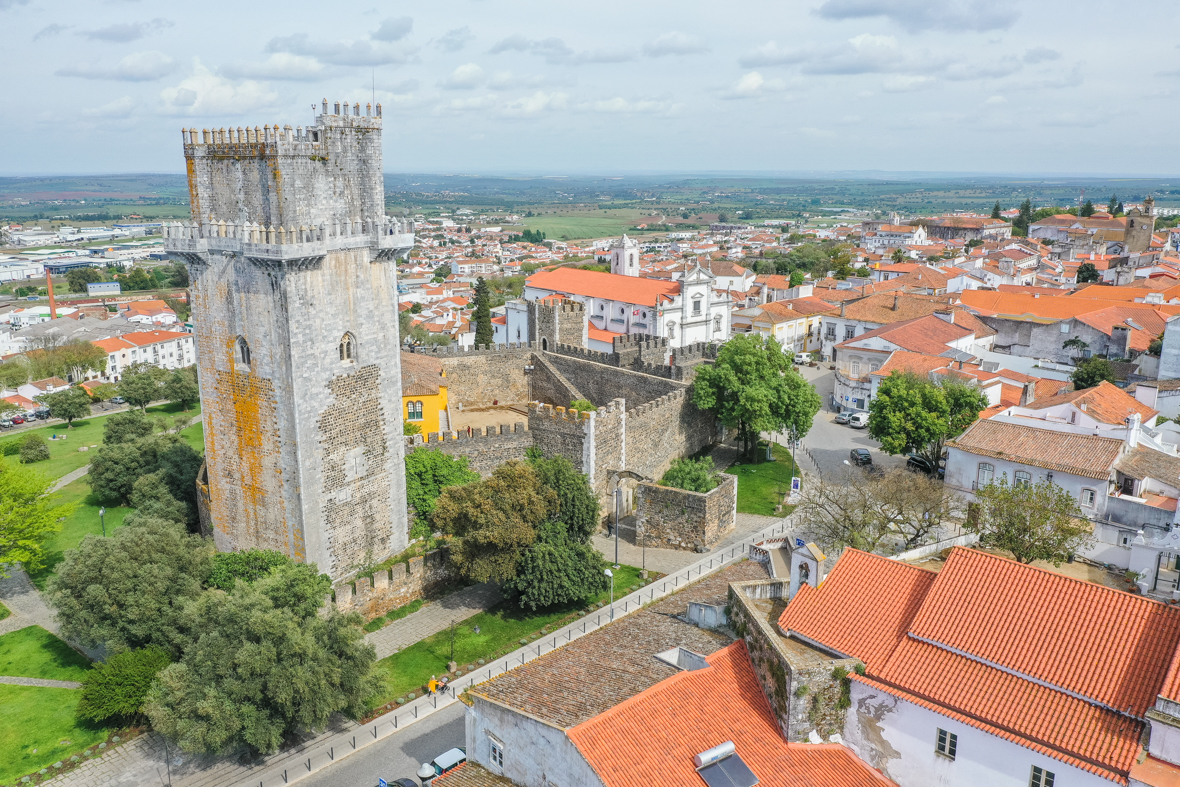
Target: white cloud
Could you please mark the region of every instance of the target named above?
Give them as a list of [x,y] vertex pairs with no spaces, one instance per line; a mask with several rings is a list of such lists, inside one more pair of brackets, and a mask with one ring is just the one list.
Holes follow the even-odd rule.
[[759,67],[779,65],[792,65],[800,63],[806,60],[808,56],[803,50],[795,49],[780,49],[775,41],[769,41],[739,58],[739,64],[744,67]]
[[1006,97],[999,95],[994,95],[987,98],[984,102],[984,104],[989,105],[998,105],[1002,104],[1007,103]]
[[682,55],[697,54],[709,51],[708,47],[704,41],[696,37],[673,31],[661,35],[652,41],[644,45],[643,50],[644,54],[653,57],[660,57],[672,55]]
[[402,64],[408,61],[409,55],[407,50],[384,43],[376,43],[366,40],[329,42],[313,40],[306,34],[296,34],[290,36],[271,39],[266,46],[266,51],[274,53],[280,52],[314,58],[326,64],[345,66],[374,66],[396,64]]
[[65,67],[55,72],[58,76],[68,76],[92,79],[131,81],[149,81],[161,78],[175,71],[177,65],[173,59],[157,51],[146,51],[128,55],[115,64],[96,64],[80,63]]
[[175,86],[164,89],[160,94],[165,114],[212,117],[240,115],[272,107],[277,103],[278,95],[263,83],[251,80],[233,81],[216,75],[202,65],[199,59],[194,59],[192,74]]
[[751,71],[739,78],[730,89],[726,98],[748,98],[774,92],[780,92],[785,89],[786,85],[781,79],[766,79],[759,71]]
[[130,96],[124,96],[120,98],[101,106],[93,108],[82,110],[82,115],[94,118],[125,118],[131,115],[133,111],[138,107],[136,103]]
[[1037,47],[1027,51],[1023,57],[1024,62],[1032,64],[1056,60],[1061,57],[1061,53],[1046,47]]
[[882,84],[883,91],[892,93],[909,92],[926,89],[935,86],[936,80],[928,76],[908,75],[894,75],[885,79]]
[[472,111],[485,112],[496,107],[498,103],[497,97],[493,94],[487,94],[480,96],[474,96],[463,98],[453,99],[441,105],[438,109],[459,112],[465,112]]
[[595,101],[588,104],[584,108],[596,113],[617,114],[641,114],[648,115],[673,113],[680,106],[668,101],[630,100],[619,97]]
[[461,50],[467,46],[475,37],[467,26],[463,26],[448,31],[443,35],[434,41],[434,44],[445,51],[456,52]]
[[634,59],[633,54],[625,49],[615,48],[589,50],[577,52],[568,46],[561,38],[553,37],[542,39],[530,39],[522,35],[514,35],[503,39],[492,46],[488,53],[497,54],[508,52],[522,52],[541,56],[550,64],[611,63],[624,62]]
[[283,52],[277,52],[272,54],[263,62],[235,62],[227,64],[218,70],[221,75],[233,79],[250,78],[295,81],[313,81],[329,75],[332,70],[315,58]]
[[485,75],[482,68],[478,64],[468,63],[456,67],[448,77],[440,82],[440,86],[449,89],[456,90],[473,89],[485,83]]
[[400,40],[408,35],[413,30],[413,19],[407,16],[406,17],[390,18],[385,19],[377,30],[371,36],[372,39],[386,42],[392,42]]
[[833,20],[841,20],[883,17],[908,30],[924,30],[935,29],[950,32],[977,32],[1010,28],[1020,16],[1012,0],[825,0],[816,11],[819,16]]
[[156,18],[151,20],[129,23],[118,23],[82,33],[85,37],[93,39],[119,43],[126,43],[140,39],[149,34],[173,27],[173,22],[163,18]]
[[537,91],[531,95],[522,97],[509,102],[503,105],[503,114],[519,116],[530,116],[539,114],[546,111],[565,109],[568,97],[565,93],[546,93],[542,91]]

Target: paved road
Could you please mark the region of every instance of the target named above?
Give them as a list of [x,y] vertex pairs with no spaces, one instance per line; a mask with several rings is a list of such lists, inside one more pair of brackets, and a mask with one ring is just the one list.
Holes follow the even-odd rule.
[[418,767],[448,749],[465,746],[464,704],[456,703],[408,727],[361,750],[332,766],[298,781],[300,787],[376,787],[378,778],[385,778],[388,783],[395,778],[409,778],[418,783],[414,776]]
[[[854,448],[866,448],[870,450],[875,465],[883,469],[905,466],[905,458],[891,456],[882,452],[878,443],[863,429],[854,429],[846,425],[836,424],[832,420],[835,415],[829,407],[830,397],[834,389],[834,373],[824,365],[816,368],[798,367],[805,378],[811,382],[823,400],[823,406],[815,418],[811,429],[803,441],[818,464],[821,472],[826,476],[840,477],[848,468],[843,462],[849,458],[849,451]],[[806,471],[810,467],[804,460],[800,460],[801,465]]]

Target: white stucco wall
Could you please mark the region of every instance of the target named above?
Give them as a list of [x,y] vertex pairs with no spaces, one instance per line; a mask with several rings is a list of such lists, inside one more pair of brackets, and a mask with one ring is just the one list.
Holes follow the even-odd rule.
[[[948,450],[945,483],[967,494],[972,495],[973,483],[978,479],[978,465],[982,462],[990,463],[994,468],[993,479],[998,480],[1002,473],[1007,473],[1009,485],[1014,482],[1016,470],[1021,470],[1030,473],[1034,484],[1047,479],[1047,471],[1038,467],[990,457],[971,454],[960,448],[951,446]],[[1078,501],[1083,513],[1090,518],[1104,516],[1109,484],[1107,480],[1088,478],[1059,471],[1052,471],[1052,481],[1070,493]],[[1091,506],[1083,505],[1081,495],[1083,489],[1092,489],[1095,493],[1095,504]]]
[[[863,760],[902,787],[1028,787],[1033,765],[1054,773],[1056,787],[1111,787],[1112,782],[1083,770],[875,689],[854,679],[851,692],[852,705],[847,715],[843,736],[844,742]],[[938,728],[957,735],[956,759],[952,760],[935,752]]]
[[[602,787],[602,783],[588,763],[562,730],[475,696],[474,704],[465,711],[467,757],[495,774],[504,776],[520,787],[550,787],[555,784],[564,787]],[[491,735],[503,744],[503,769],[491,762]]]

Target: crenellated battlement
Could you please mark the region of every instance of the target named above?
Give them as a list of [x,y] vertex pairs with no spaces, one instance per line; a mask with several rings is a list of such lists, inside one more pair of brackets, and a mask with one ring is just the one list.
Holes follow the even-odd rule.
[[194,127],[181,130],[186,156],[282,155],[314,152],[327,149],[328,129],[380,129],[382,124],[382,104],[371,105],[366,103],[365,114],[361,116],[359,102],[353,105],[350,115],[348,103],[336,102],[332,114],[328,113],[328,103],[325,98],[322,103],[322,111],[315,126],[268,125],[249,127],[203,129],[199,131]]
[[627,410],[628,417],[641,417],[649,415],[656,411],[666,407],[680,407],[685,400],[688,394],[688,389],[681,389],[659,397],[651,401],[639,405],[631,409]]
[[253,222],[235,223],[209,218],[202,222],[172,222],[162,226],[166,250],[183,256],[191,262],[199,261],[200,256],[211,251],[236,253],[258,262],[319,259],[332,250],[371,247],[376,250],[374,260],[384,260],[408,251],[414,244],[414,222],[381,215],[378,219],[349,218],[321,223],[317,226],[296,225],[276,227]]
[[583,412],[549,404],[545,404],[538,402],[529,403],[530,417],[534,415],[538,417],[548,418],[571,421],[589,421],[591,417],[591,412]]
[[657,337],[635,334],[624,337],[615,337],[613,340],[613,349],[616,354],[627,350],[644,350],[648,351],[667,348],[667,339],[663,337]]
[[553,351],[559,354],[603,364],[617,366],[618,362],[617,356],[613,354],[568,344],[556,344]]
[[458,431],[431,432],[425,435],[420,434],[406,437],[405,441],[407,449],[412,450],[417,447],[434,447],[437,443],[450,442],[470,443],[480,440],[495,439],[504,436],[520,436],[528,432],[527,424],[523,422],[517,422],[513,424],[494,425],[478,428],[472,428],[470,435],[466,430]]
[[419,353],[437,355],[462,355],[471,356],[503,354],[508,355],[519,355],[521,351],[532,351],[536,349],[533,342],[519,342],[499,345],[476,345],[465,347],[453,344],[444,346],[424,346],[415,348],[415,352]]

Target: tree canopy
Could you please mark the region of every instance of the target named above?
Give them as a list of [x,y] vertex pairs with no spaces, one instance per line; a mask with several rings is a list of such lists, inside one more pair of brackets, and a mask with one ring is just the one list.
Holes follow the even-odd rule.
[[165,380],[161,392],[164,398],[173,403],[180,405],[183,411],[189,411],[200,399],[200,394],[195,367],[190,366],[172,371]]
[[1083,262],[1079,267],[1076,274],[1076,283],[1091,283],[1100,281],[1100,275],[1096,266],[1091,262]]
[[126,401],[130,405],[145,411],[147,406],[152,402],[163,397],[162,387],[167,381],[169,374],[166,370],[142,362],[133,364],[126,369],[118,386],[119,393]]
[[1116,379],[1114,368],[1108,360],[1101,358],[1095,357],[1079,361],[1075,370],[1071,375],[1071,380],[1077,390],[1098,386],[1103,381],[1114,383]]
[[87,293],[87,283],[104,282],[105,276],[101,268],[91,267],[69,269],[66,275],[68,285],[70,292],[83,294]]
[[699,367],[693,386],[695,404],[700,408],[712,411],[724,426],[737,430],[747,456],[752,458],[760,432],[793,431],[801,438],[806,435],[822,402],[813,387],[794,370],[790,357],[783,353],[777,341],[751,334],[739,334],[721,346],[715,364]]
[[1051,481],[1044,480],[1036,484],[1018,482],[1010,486],[1004,473],[999,479],[976,491],[976,502],[964,526],[968,531],[979,533],[981,544],[1009,552],[1020,563],[1030,563],[1036,560],[1052,561],[1056,566],[1091,542],[1093,525],[1085,518],[1074,495]]
[[479,474],[468,469],[467,457],[454,457],[437,450],[418,447],[405,458],[407,503],[414,517],[414,526],[410,535],[415,538],[425,536],[433,524],[433,518],[436,502],[443,489],[454,486],[462,486],[479,480]]
[[101,723],[112,722],[123,724],[143,723],[142,708],[150,688],[158,673],[172,661],[167,651],[150,647],[116,653],[104,662],[96,662],[85,679],[80,693],[77,711],[79,718]]
[[717,487],[719,482],[713,461],[710,457],[702,457],[695,460],[687,458],[675,459],[660,480],[660,484],[693,492],[706,493]]
[[490,289],[483,277],[479,277],[475,286],[475,297],[472,321],[475,327],[475,346],[490,345],[494,344],[494,333],[491,321]]
[[0,576],[7,576],[6,565],[20,563],[27,569],[40,568],[44,563],[44,542],[49,535],[61,529],[59,520],[73,511],[73,506],[58,504],[56,496],[50,493],[53,483],[48,477],[33,469],[10,463],[0,458]]
[[91,403],[89,395],[80,387],[75,386],[64,390],[37,396],[36,400],[48,408],[52,417],[66,420],[68,428],[72,428],[72,421],[88,417],[91,413]]
[[231,591],[237,581],[253,582],[269,574],[276,569],[292,564],[291,559],[278,551],[272,550],[251,549],[242,551],[218,553],[213,558],[213,566],[208,582],[209,586],[226,591]]
[[870,402],[868,428],[870,435],[881,443],[882,450],[892,455],[918,454],[932,465],[937,468],[946,442],[962,433],[987,406],[986,397],[976,389],[965,384],[948,380],[940,384],[906,373],[895,372],[879,383],[877,396]]

